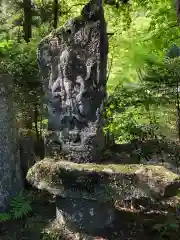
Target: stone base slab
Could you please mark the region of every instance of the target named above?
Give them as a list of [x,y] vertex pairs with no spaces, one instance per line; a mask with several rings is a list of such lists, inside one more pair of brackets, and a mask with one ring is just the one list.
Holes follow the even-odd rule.
[[54,195],[60,196],[65,198],[97,200],[99,202],[106,202],[109,200],[129,200],[133,199],[146,198],[158,200],[170,197],[175,196],[180,186],[180,177],[177,175],[161,166],[130,164],[119,165],[117,164],[80,164],[63,161],[58,161],[47,158],[37,163],[28,171],[27,178],[30,184],[39,189],[46,190]]
[[114,219],[115,215],[115,210],[113,206],[112,202],[110,202],[100,203],[94,200],[82,199],[63,198],[58,196],[57,198],[56,196],[56,216],[60,226],[63,225],[68,226],[66,227],[74,232],[82,232],[88,234],[95,234],[99,230],[104,228],[110,225]]
[[63,225],[59,223],[58,219],[55,219],[51,224],[44,229],[43,234],[44,236],[44,234],[48,236],[54,238],[52,239],[63,240],[109,240],[106,238],[102,237],[98,235],[92,235],[80,232],[76,232],[69,229],[68,229],[66,225]]

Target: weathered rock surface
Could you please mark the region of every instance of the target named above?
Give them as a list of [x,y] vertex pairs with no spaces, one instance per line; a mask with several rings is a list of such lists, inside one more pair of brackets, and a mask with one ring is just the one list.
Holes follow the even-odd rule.
[[157,199],[174,196],[180,185],[180,177],[177,175],[160,166],[142,165],[119,165],[113,164],[109,165],[93,164],[92,163],[84,164],[71,163],[66,161],[56,161],[47,158],[35,164],[29,171],[27,177],[28,181],[37,188],[46,190],[55,195],[67,197],[93,199],[103,202],[111,199],[118,200],[122,200],[145,197]]
[[94,236],[92,235],[80,232],[77,232],[70,230],[64,226],[60,226],[58,221],[56,220],[55,220],[48,225],[46,227],[43,232],[47,234],[47,236],[51,236],[55,239],[67,240],[109,240],[106,238],[102,238],[95,234]]
[[114,202],[120,200],[120,201],[141,199],[158,200],[162,200],[175,195],[180,187],[180,177],[177,175],[160,166],[140,165],[117,165],[119,164],[103,165],[90,163],[80,164],[67,161],[57,161],[47,158],[42,161],[35,164],[28,172],[27,179],[32,185],[39,189],[46,190],[56,196],[56,215],[59,226],[74,232],[82,232],[86,234],[96,234],[101,229],[112,224],[115,217],[115,213]]
[[75,232],[84,232],[87,234],[98,233],[99,229],[103,229],[111,224],[115,217],[115,210],[112,201],[102,202],[98,202],[95,200],[86,199],[80,198],[78,199],[61,197],[57,196],[59,197],[56,197],[56,217],[59,223],[59,226],[64,226],[68,229],[72,230]]
[[106,71],[107,63],[108,43],[105,23],[103,9],[100,2],[92,0],[84,6],[80,16],[70,20],[61,28],[53,32],[41,41],[38,47],[37,56],[39,65],[43,79],[45,98],[48,109],[48,132],[46,138],[46,145],[47,147],[46,156],[58,155],[63,152],[67,155],[69,160],[76,162],[88,162],[97,161],[104,147],[104,137],[102,129],[102,114],[104,102],[106,95]]
[[12,95],[13,86],[11,78],[9,76],[0,74],[0,212],[5,211],[8,207],[11,200],[15,195],[19,193],[22,188],[22,182],[20,166],[19,148],[19,144],[15,124]]

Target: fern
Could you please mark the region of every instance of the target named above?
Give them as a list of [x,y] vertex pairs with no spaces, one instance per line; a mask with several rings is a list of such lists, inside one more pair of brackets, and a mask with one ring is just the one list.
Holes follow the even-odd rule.
[[32,209],[29,202],[26,199],[23,194],[23,192],[22,191],[19,195],[13,198],[11,203],[10,206],[10,211],[6,213],[0,213],[0,223],[8,221],[12,219],[20,219],[24,216],[27,216],[29,212],[31,212]]
[[13,198],[10,206],[11,208],[10,212],[13,218],[14,219],[18,219],[24,217],[22,216],[27,216],[30,211],[31,213],[32,208],[31,208],[30,204],[23,195],[22,191],[19,195]]
[[5,222],[9,220],[11,220],[11,216],[10,213],[0,213],[0,223]]

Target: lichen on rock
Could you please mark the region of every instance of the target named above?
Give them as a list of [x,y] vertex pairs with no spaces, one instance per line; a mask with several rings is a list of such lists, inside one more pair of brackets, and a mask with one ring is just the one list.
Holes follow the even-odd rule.
[[180,186],[180,177],[177,175],[160,166],[142,165],[135,164],[129,165],[107,164],[92,164],[94,163],[79,164],[66,161],[57,161],[47,158],[35,164],[28,173],[27,179],[31,184],[40,189],[44,189],[56,195],[63,196],[67,196],[77,198],[82,197],[104,201],[109,200],[107,199],[121,200],[145,197],[158,199],[168,196],[174,196],[176,191]]

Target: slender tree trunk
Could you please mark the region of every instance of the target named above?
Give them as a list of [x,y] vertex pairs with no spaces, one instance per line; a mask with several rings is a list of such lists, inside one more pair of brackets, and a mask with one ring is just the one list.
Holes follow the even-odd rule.
[[177,19],[179,25],[180,23],[180,0],[176,0],[176,7]]
[[38,106],[36,102],[34,105],[34,120],[36,135],[37,141],[39,141],[39,137],[38,122],[38,114],[39,116],[38,111]]
[[17,38],[17,42],[20,43],[21,39],[21,31],[20,27],[18,27],[18,31],[17,36],[18,34]]
[[40,138],[42,138],[42,134],[43,122],[42,124],[43,118],[43,105],[44,104],[40,103],[40,130],[39,135],[40,133]]
[[31,37],[32,37],[32,15],[31,0],[23,0],[24,16],[24,22],[23,26],[24,30],[24,40],[27,42],[29,42]]
[[[30,40],[32,36],[32,9],[31,0],[23,0],[23,4],[24,18],[23,24],[24,36],[24,40],[28,43]],[[25,127],[31,129],[32,129],[33,124],[32,111],[31,109],[29,112],[27,108],[27,113],[24,119]]]
[[59,9],[58,4],[58,0],[54,0],[53,3],[53,28],[56,29],[58,24],[58,11]]
[[176,111],[177,115],[176,118],[177,130],[179,142],[180,142],[180,106],[179,91],[179,84],[177,81],[176,96]]
[[105,144],[107,148],[111,146],[115,145],[115,140],[113,134],[111,134],[109,130],[108,130],[106,134],[105,135]]

